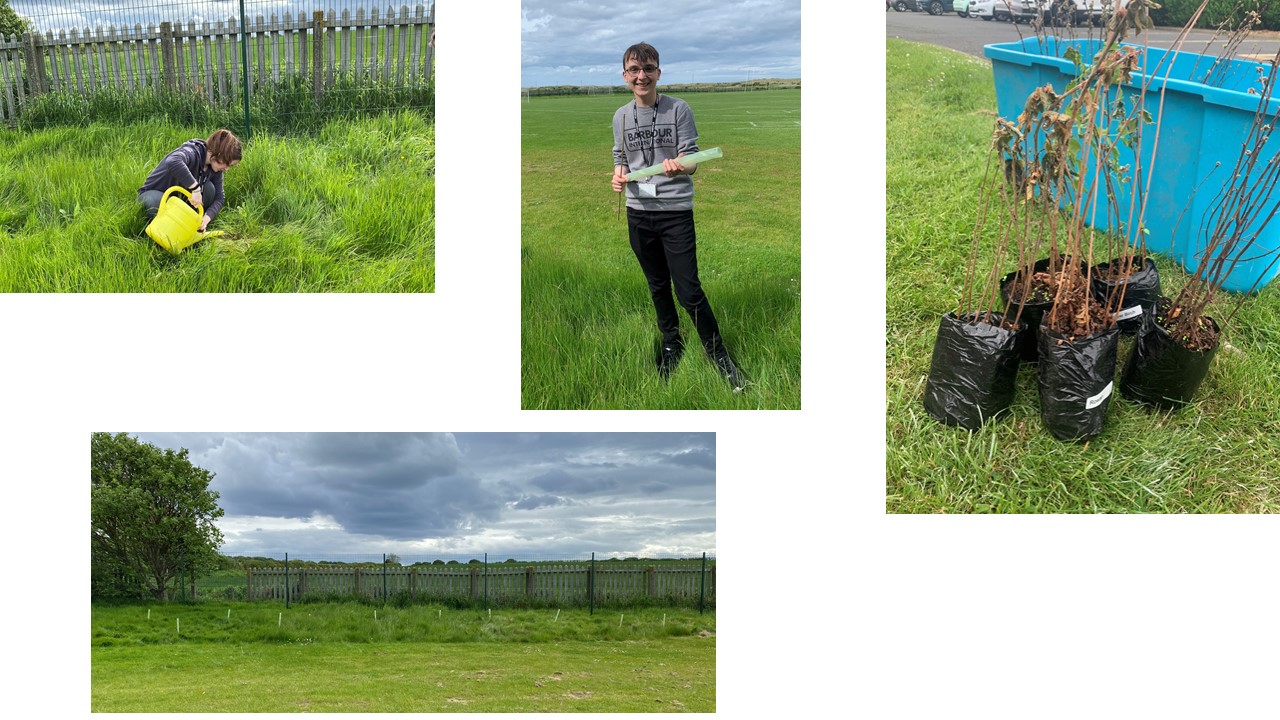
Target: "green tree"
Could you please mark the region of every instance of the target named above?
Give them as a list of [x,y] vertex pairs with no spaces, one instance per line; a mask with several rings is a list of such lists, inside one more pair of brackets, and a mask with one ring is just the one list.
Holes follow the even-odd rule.
[[29,20],[21,17],[12,9],[8,0],[0,0],[0,37],[15,35],[21,35],[31,31],[34,29]]
[[190,576],[216,568],[222,536],[213,521],[225,513],[217,504],[219,494],[207,488],[215,474],[190,463],[187,450],[164,450],[125,434],[93,433],[91,447],[91,494],[93,591],[97,594],[149,596],[167,601],[181,571]]

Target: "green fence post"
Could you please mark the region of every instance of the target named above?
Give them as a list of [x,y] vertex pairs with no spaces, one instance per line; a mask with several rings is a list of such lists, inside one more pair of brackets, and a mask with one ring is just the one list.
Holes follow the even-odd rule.
[[384,606],[387,602],[388,595],[387,572],[387,557],[385,553],[383,555],[383,596]]
[[289,578],[289,569],[288,554],[286,551],[285,556],[285,581],[284,592],[286,603],[286,609],[290,608]]
[[705,607],[705,588],[706,566],[706,553],[704,552],[702,556],[702,567],[700,577],[700,597],[699,608],[700,614],[704,613]]
[[180,597],[184,603],[186,599],[185,572],[185,561],[184,550],[180,550],[179,568],[180,570],[180,584],[181,588]]
[[486,609],[489,609],[488,580],[488,570],[487,551],[484,555],[484,596]]
[[[250,132],[249,95],[249,75],[247,21],[245,13],[244,0],[240,0],[239,4],[241,23],[241,44],[243,77],[242,82],[244,114],[244,140],[248,140]],[[261,58],[257,58],[260,63]]]
[[595,553],[593,552],[592,554],[588,580],[589,602],[589,614],[594,615],[595,583]]

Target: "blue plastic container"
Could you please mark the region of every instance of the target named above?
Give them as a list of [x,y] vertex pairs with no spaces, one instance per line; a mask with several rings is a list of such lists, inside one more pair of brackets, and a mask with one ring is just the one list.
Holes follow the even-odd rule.
[[[1259,96],[1248,91],[1258,90],[1269,64],[1240,60],[1225,61],[1214,69],[1215,57],[1137,46],[1141,52],[1138,72],[1131,77],[1130,89],[1138,90],[1149,72],[1151,77],[1144,106],[1159,124],[1159,148],[1155,148],[1155,125],[1148,125],[1143,130],[1142,159],[1148,166],[1154,150],[1155,170],[1148,192],[1144,223],[1148,230],[1146,246],[1149,250],[1169,255],[1193,273],[1202,260],[1210,229],[1206,219],[1216,196],[1226,186],[1259,108]],[[1031,39],[985,46],[985,55],[992,60],[999,115],[1007,120],[1017,120],[1030,93],[1047,83],[1061,94],[1076,76],[1075,64],[1061,56],[1069,46],[1075,46],[1089,63],[1100,47],[1100,40]],[[1251,247],[1240,253],[1240,259],[1222,286],[1231,291],[1246,292],[1266,286],[1280,271],[1280,217],[1263,228]],[[1273,97],[1265,111],[1273,125],[1280,114],[1280,97]],[[1280,150],[1280,136],[1267,143],[1263,163]],[[1133,153],[1122,147],[1120,164],[1133,164]],[[1130,207],[1127,188],[1116,196],[1122,208]],[[1106,229],[1105,213],[1098,213],[1094,228]],[[1268,201],[1273,205],[1280,201],[1279,191]],[[1271,210],[1265,207],[1258,217],[1265,218]],[[1166,88],[1161,109],[1160,89]],[[1261,162],[1253,172],[1261,173]],[[1131,229],[1129,241],[1137,232]]]

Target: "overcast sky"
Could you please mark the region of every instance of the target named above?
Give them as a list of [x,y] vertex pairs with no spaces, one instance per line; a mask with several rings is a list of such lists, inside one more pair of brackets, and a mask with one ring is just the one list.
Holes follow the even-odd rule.
[[191,462],[216,474],[211,486],[226,514],[218,523],[225,539],[224,554],[319,559],[361,553],[395,553],[406,561],[488,551],[491,560],[551,555],[569,559],[591,553],[639,556],[714,554],[716,543],[716,434],[616,433],[405,433],[375,434],[136,433],[138,438],[163,448],[189,448]]
[[741,81],[753,77],[801,78],[801,17],[800,0],[654,0],[637,4],[596,0],[522,0],[521,42],[522,88],[555,85],[621,85],[621,55],[628,46],[646,41],[659,51],[664,83]]

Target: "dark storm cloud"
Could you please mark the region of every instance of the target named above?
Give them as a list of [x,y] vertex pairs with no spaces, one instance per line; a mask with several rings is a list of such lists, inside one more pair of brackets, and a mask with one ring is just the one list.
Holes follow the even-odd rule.
[[666,83],[744,80],[750,71],[754,77],[800,77],[800,0],[666,0],[630,5],[600,0],[523,0],[522,5],[522,87],[569,84],[588,85],[621,84],[621,55],[628,46],[643,41],[654,45],[659,51]]
[[140,433],[139,438],[162,447],[189,449],[192,462],[215,473],[213,486],[227,515],[222,522],[229,554],[269,555],[288,550],[302,556],[361,550],[412,555],[414,551],[577,552],[617,550],[628,554],[715,551],[715,435],[710,433]]

